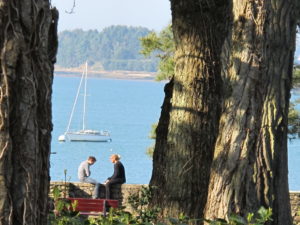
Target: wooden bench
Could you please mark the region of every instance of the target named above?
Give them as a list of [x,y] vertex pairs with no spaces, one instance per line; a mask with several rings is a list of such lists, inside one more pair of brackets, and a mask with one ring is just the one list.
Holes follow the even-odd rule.
[[73,203],[77,200],[77,204],[75,209],[73,209],[73,211],[77,211],[81,214],[79,215],[94,215],[96,216],[101,214],[105,216],[106,216],[107,211],[110,207],[114,208],[118,208],[118,200],[106,199],[99,199],[79,198],[69,198],[67,199],[71,201],[71,203]]

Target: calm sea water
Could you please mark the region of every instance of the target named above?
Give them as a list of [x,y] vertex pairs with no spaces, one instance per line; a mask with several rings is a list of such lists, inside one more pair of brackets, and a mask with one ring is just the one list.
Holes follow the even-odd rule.
[[[80,78],[76,77],[67,77],[55,76],[53,88],[53,119],[54,129],[52,133],[52,151],[58,154],[51,154],[51,180],[56,181],[64,180],[64,170],[67,169],[67,179],[71,181],[77,181],[77,168],[81,161],[85,160],[88,156],[92,155],[96,157],[97,161],[91,168],[91,176],[101,182],[105,181],[107,177],[112,175],[113,169],[113,165],[109,160],[109,156],[113,153],[121,154],[121,160],[126,168],[127,183],[148,184],[150,179],[152,170],[152,161],[145,153],[146,149],[154,142],[148,137],[152,124],[158,121],[160,113],[160,108],[162,104],[164,95],[163,91],[164,83],[160,82],[128,80],[113,80],[92,78],[88,79],[87,116],[86,126],[89,129],[107,130],[111,132],[112,142],[105,143],[77,142],[58,142],[57,137],[64,133],[66,129],[77,90]],[[78,101],[79,108],[75,110],[72,128],[79,128],[82,120],[77,115],[81,114],[82,102]]]
[[[164,95],[163,88],[165,83],[148,81],[99,79],[91,78],[88,82],[87,115],[87,128],[92,129],[101,129],[110,130],[113,141],[109,143],[58,142],[57,137],[65,132],[75,97],[80,78],[76,77],[67,77],[55,76],[53,88],[53,119],[54,129],[52,133],[52,151],[57,153],[51,155],[51,181],[60,181],[64,179],[64,170],[67,169],[67,180],[73,181],[77,181],[77,168],[81,161],[85,160],[89,155],[93,155],[97,158],[97,162],[91,167],[92,177],[102,182],[113,173],[113,166],[108,157],[113,153],[120,154],[126,170],[127,183],[138,184],[148,184],[150,179],[152,170],[152,161],[145,153],[146,149],[154,142],[148,137],[152,124],[158,121],[160,113],[160,108],[162,104]],[[289,180],[290,190],[300,190],[300,139],[289,142]],[[78,100],[78,107],[75,111],[72,128],[79,129],[81,124],[82,102]],[[294,95],[293,98],[300,97]]]
[[[288,141],[288,159],[289,179],[289,189],[295,191],[299,191],[300,189],[300,139],[296,139],[294,140]],[[292,90],[292,94],[291,101],[295,101],[295,100],[300,98],[300,93],[298,90],[297,92],[293,91]],[[300,111],[300,106],[299,104],[295,107]]]

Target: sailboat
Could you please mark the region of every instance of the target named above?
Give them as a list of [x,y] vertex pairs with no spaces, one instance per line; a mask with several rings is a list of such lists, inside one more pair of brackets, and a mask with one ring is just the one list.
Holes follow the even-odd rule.
[[[88,65],[86,61],[84,72],[83,71],[79,85],[76,96],[71,113],[68,125],[65,133],[64,134],[59,136],[58,140],[60,141],[64,141],[69,140],[69,141],[73,141],[100,142],[107,142],[112,141],[111,136],[110,138],[110,133],[107,131],[99,130],[101,131],[95,130],[87,129],[85,124],[86,118],[86,107],[87,77],[88,76],[87,69]],[[83,106],[82,125],[82,129],[77,131],[70,131],[70,127],[72,122],[73,115],[75,110],[80,91],[82,88],[82,84],[84,82]]]

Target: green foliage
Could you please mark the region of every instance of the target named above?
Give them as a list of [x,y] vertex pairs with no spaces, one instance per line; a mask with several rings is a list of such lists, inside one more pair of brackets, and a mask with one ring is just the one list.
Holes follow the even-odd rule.
[[89,218],[87,222],[86,220],[86,224],[93,225],[120,225],[135,224],[139,224],[136,218],[131,214],[127,212],[124,212],[120,210],[116,210],[112,208],[111,208],[109,212],[107,217],[101,216],[100,216],[96,218]]
[[[266,222],[271,221],[272,211],[271,209],[260,208],[257,213],[248,213],[246,218],[239,216],[234,214],[229,217],[227,221],[223,219],[212,220],[192,219],[186,216],[182,213],[179,214],[177,218],[171,217],[160,220],[163,222],[158,222],[157,219],[160,208],[150,209],[148,207],[152,195],[152,191],[147,187],[143,187],[140,193],[135,195],[130,196],[130,204],[135,210],[137,215],[135,216],[128,212],[126,212],[121,209],[117,209],[111,208],[107,216],[105,217],[101,215],[97,217],[89,218],[81,217],[76,214],[66,214],[56,215],[52,213],[49,216],[48,225],[77,225],[81,224],[90,225],[126,225],[130,224],[143,225],[184,225],[195,224],[200,221],[205,221],[211,225],[264,225]],[[60,212],[63,213],[63,210]]]
[[296,88],[300,86],[300,66],[295,66],[293,72],[293,87]]
[[151,130],[149,136],[150,139],[156,139],[156,129],[158,125],[158,123],[155,123],[151,125]]
[[143,186],[140,192],[129,196],[128,201],[129,204],[137,215],[136,217],[138,222],[143,223],[141,224],[153,222],[157,220],[158,214],[160,210],[161,209],[157,207],[153,207],[149,208],[149,204],[153,193],[153,188],[156,188],[154,187],[147,187]]
[[146,151],[146,155],[150,158],[151,158],[152,160],[154,151],[155,145],[156,144],[153,144],[147,148]]
[[[149,136],[150,139],[154,139],[155,141],[156,137],[156,129],[158,125],[158,123],[155,123],[151,125],[151,130]],[[146,156],[147,154],[151,159],[153,156],[153,155],[155,144],[152,144],[151,146],[147,148],[146,152]]]
[[54,201],[59,199],[61,195],[61,191],[59,190],[58,186],[54,186],[52,193],[53,195]]
[[253,213],[248,213],[246,218],[243,217],[238,215],[230,215],[228,221],[227,221],[223,219],[211,220],[205,220],[208,224],[213,225],[264,225],[266,222],[271,221],[273,220],[271,218],[272,214],[272,209],[266,209],[263,207],[261,207],[256,214],[256,215]]
[[167,224],[176,225],[184,225],[197,224],[198,221],[202,221],[202,219],[191,219],[183,214],[184,213],[180,213],[178,217],[178,218],[171,217],[167,218],[166,222],[161,225],[169,225]]
[[85,220],[78,217],[63,216],[61,217],[55,217],[52,215],[50,215],[48,221],[48,225],[80,225],[87,224],[83,221]]
[[174,58],[175,46],[173,34],[171,25],[169,25],[158,34],[154,32],[149,33],[148,35],[140,39],[141,40],[142,48],[141,52],[144,56],[149,57],[154,55],[159,58],[158,73],[156,80],[160,81],[161,80],[166,80],[171,78],[174,74],[174,65],[175,67]]
[[154,57],[145,60],[139,53],[141,49],[141,45],[138,39],[146,35],[151,31],[146,28],[122,26],[111,26],[104,29],[100,32],[96,30],[82,31],[84,30],[79,29],[71,31],[64,31],[59,34],[59,45],[57,57],[57,65],[64,67],[78,67],[86,61],[88,61],[91,67],[95,66],[102,69],[109,70],[125,70],[148,71],[156,71],[157,61]]
[[54,201],[54,207],[53,212],[51,212],[48,216],[48,224],[51,225],[78,225],[83,224],[83,220],[79,217],[78,212],[71,210],[76,208],[77,202],[72,203],[68,200],[64,198],[61,198],[62,193],[56,185],[53,189],[52,193]]

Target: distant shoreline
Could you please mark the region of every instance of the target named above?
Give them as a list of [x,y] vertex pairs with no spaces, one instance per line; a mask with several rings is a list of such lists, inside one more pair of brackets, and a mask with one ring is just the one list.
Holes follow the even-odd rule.
[[[154,81],[157,73],[153,72],[133,71],[113,71],[93,70],[89,70],[88,73],[89,77],[98,78],[114,79],[135,80],[143,80]],[[64,68],[57,67],[54,71],[54,75],[56,76],[73,77],[80,77],[82,73],[82,68]]]

